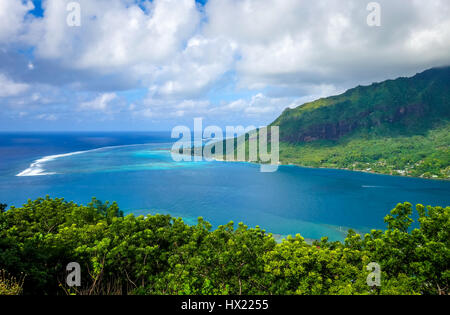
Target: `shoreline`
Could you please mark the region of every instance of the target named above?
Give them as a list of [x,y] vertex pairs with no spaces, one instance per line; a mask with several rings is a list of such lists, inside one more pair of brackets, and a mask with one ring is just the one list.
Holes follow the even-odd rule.
[[377,172],[373,171],[361,170],[354,170],[346,168],[342,168],[322,167],[318,167],[306,166],[298,164],[291,163],[285,164],[282,163],[278,165],[287,166],[292,166],[311,169],[322,169],[335,170],[339,170],[353,172],[370,174],[377,175],[381,175],[393,177],[406,178],[412,178],[426,180],[443,181],[447,182],[450,181],[450,178],[446,179],[447,178],[431,178],[416,176],[408,175],[404,175],[398,174],[398,175],[382,173]]
[[[393,177],[406,178],[412,178],[426,180],[442,181],[449,182],[450,178],[447,179],[443,178],[430,178],[420,177],[408,175],[397,175],[381,173],[373,171],[361,170],[354,170],[346,168],[338,168],[326,167],[318,166],[320,167],[306,166],[302,165],[293,163],[284,163],[280,161],[278,164],[280,166],[291,166],[310,169],[336,170],[352,172],[369,174],[376,175],[381,175]],[[249,163],[257,165],[262,165],[262,163],[246,161],[229,161],[221,159],[216,159],[215,157],[214,161],[225,162],[238,162]]]
[[[326,167],[318,166],[320,167],[307,166],[299,164],[293,163],[286,163],[281,161],[277,163],[280,166],[291,166],[310,169],[338,170],[352,172],[386,176],[404,178],[411,178],[425,180],[441,181],[448,182],[450,181],[450,178],[431,178],[421,177],[409,175],[405,175],[397,174],[399,175],[381,173],[373,171],[361,170],[354,170],[346,168],[340,168]],[[237,163],[235,162],[248,163],[258,165],[262,165],[262,163],[251,161],[239,161],[235,160],[231,161],[217,158],[213,158],[211,161]]]

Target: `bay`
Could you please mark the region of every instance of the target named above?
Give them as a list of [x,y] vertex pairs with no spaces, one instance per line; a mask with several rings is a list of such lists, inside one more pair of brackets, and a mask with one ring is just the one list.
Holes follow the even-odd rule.
[[450,182],[371,174],[340,170],[304,168],[293,166],[280,166],[276,173],[261,173],[259,166],[251,163],[209,162],[173,162],[170,151],[173,140],[167,132],[104,133],[87,133],[0,133],[0,202],[13,206],[20,206],[28,200],[47,195],[85,204],[93,197],[103,201],[117,201],[121,209],[128,213],[143,215],[159,213],[182,217],[188,224],[195,224],[198,217],[202,217],[216,226],[230,222],[243,222],[250,227],[259,226],[279,238],[298,233],[309,239],[317,239],[326,235],[332,240],[343,240],[349,227],[362,233],[385,227],[383,218],[397,203],[408,201],[414,204],[449,206],[450,202]]

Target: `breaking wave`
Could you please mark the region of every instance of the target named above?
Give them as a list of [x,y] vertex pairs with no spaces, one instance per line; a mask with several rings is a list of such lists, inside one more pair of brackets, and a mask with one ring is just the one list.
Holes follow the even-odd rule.
[[74,152],[65,154],[53,155],[44,157],[35,161],[25,170],[16,175],[17,176],[21,177],[22,176],[34,176],[53,175],[57,173],[53,172],[45,172],[43,165],[48,162],[59,158],[66,157],[74,155],[82,154],[87,152],[89,151],[77,151],[79,152]]
[[94,152],[107,149],[121,148],[126,147],[137,146],[135,145],[124,145],[122,146],[111,146],[94,149],[90,150],[73,152],[64,154],[46,156],[37,160],[30,164],[28,168],[16,175],[16,176],[20,177],[33,176],[37,176],[54,175],[58,173],[54,172],[47,172],[44,168],[44,164],[57,159],[71,156]]

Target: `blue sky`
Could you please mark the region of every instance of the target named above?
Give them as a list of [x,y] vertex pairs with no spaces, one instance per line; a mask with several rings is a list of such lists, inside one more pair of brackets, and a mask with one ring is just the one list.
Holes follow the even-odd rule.
[[380,0],[381,25],[377,28],[367,24],[368,2],[357,0],[321,0],[315,1],[279,0],[212,0],[206,1],[184,0],[79,0],[81,25],[73,27],[67,24],[69,0],[1,0],[0,8],[0,131],[57,130],[169,130],[177,125],[191,125],[194,117],[203,117],[206,125],[265,125],[274,120],[285,108],[299,106],[308,101],[342,92],[356,85],[414,74],[428,68],[450,64],[450,3],[445,0],[420,1],[398,0]]

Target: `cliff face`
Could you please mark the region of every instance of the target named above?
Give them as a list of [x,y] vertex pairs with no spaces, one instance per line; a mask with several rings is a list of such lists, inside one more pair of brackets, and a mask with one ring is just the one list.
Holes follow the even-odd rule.
[[450,120],[450,67],[427,70],[411,78],[401,78],[352,89],[341,95],[331,97],[308,103],[294,109],[287,109],[272,125],[280,125],[280,141],[294,143],[311,142],[319,140],[337,140],[356,131],[375,132],[402,134],[419,134],[438,123]]
[[[367,129],[380,126],[387,123],[391,124],[398,123],[407,123],[404,119],[411,119],[415,120],[425,117],[429,110],[425,104],[412,104],[396,108],[393,113],[389,113],[386,108],[375,108],[370,111],[365,111],[355,114],[355,116],[348,119],[335,122],[313,124],[304,130],[298,133],[294,133],[290,135],[285,135],[282,140],[289,142],[310,142],[318,140],[336,140],[354,131],[362,128]],[[382,113],[381,117],[373,117],[376,112]]]

